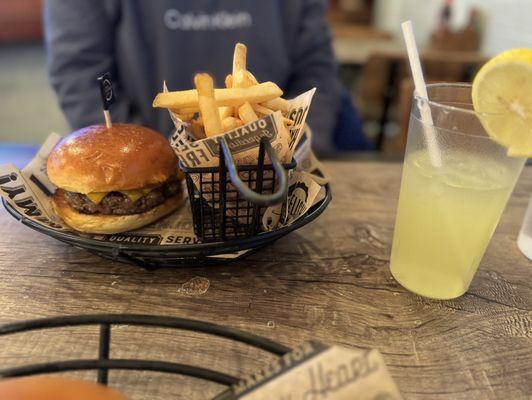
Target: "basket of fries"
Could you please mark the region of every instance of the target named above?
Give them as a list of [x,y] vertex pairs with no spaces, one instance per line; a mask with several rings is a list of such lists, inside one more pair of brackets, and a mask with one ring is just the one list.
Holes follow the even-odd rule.
[[225,78],[225,88],[215,88],[213,79],[208,73],[197,73],[194,78],[195,90],[169,92],[166,87],[154,100],[154,106],[168,109],[177,131],[170,141],[180,161],[180,167],[185,173],[195,234],[204,243],[251,237],[268,230],[269,225],[277,225],[285,214],[290,176],[296,165],[293,155],[304,124],[314,89],[290,101],[281,98],[283,91],[273,82],[259,82],[246,68],[246,46],[239,43],[235,47],[232,73]]
[[[258,164],[254,165],[244,165],[237,167],[233,160],[226,140],[222,138],[220,142],[220,154],[218,167],[206,168],[190,168],[184,167],[195,232],[196,236],[203,242],[208,242],[253,236],[261,231],[261,221],[267,206],[281,204],[284,208],[288,192],[288,178],[287,173],[294,169],[296,165],[295,160],[288,164],[281,164],[268,140],[262,139],[259,148]],[[266,152],[273,164],[265,166],[265,156]]]

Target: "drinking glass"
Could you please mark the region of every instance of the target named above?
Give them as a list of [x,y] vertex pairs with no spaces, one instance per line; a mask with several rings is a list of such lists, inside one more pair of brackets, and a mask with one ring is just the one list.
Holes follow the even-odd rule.
[[[412,106],[399,201],[396,219],[390,266],[392,275],[405,288],[419,295],[437,299],[452,299],[460,296],[467,291],[525,162],[525,158],[511,158],[506,155],[506,149],[489,138],[480,121],[480,115],[473,110],[470,84],[428,84],[428,100],[416,97]],[[430,107],[433,123],[429,125],[422,117],[423,107]]]

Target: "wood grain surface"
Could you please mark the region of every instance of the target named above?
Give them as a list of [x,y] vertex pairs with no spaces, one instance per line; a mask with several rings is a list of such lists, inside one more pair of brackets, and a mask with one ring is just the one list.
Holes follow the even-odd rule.
[[[204,268],[166,269],[149,272],[135,267],[104,260],[35,232],[12,219],[4,210],[0,211],[0,323],[47,316],[93,313],[140,313],[187,317],[223,324],[265,336],[290,346],[311,338],[358,348],[377,348],[382,352],[392,375],[406,399],[526,399],[532,397],[532,263],[517,250],[516,238],[532,188],[532,168],[525,169],[511,200],[469,291],[459,299],[448,301],[433,301],[411,294],[393,280],[389,271],[389,259],[401,168],[401,164],[341,161],[326,164],[333,177],[333,202],[327,211],[315,222],[242,261],[224,266]],[[220,370],[240,376],[265,365],[272,357],[244,345],[189,332],[127,326],[113,328],[112,357],[143,358],[181,362]],[[97,327],[54,330],[0,337],[0,366],[5,367],[56,359],[93,358],[97,351]],[[117,371],[110,374],[110,383],[134,399],[207,399],[221,390],[219,386],[192,379],[156,373]],[[204,283],[196,288],[189,282],[195,278]],[[82,377],[92,378],[94,373],[77,373]]]

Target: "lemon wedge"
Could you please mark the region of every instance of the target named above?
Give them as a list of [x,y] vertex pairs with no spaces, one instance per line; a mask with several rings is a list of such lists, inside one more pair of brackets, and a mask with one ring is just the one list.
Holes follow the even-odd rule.
[[480,70],[473,81],[472,90],[472,98],[474,109],[479,115],[481,121],[489,136],[495,141],[508,148],[508,155],[518,157],[532,157],[532,49],[513,49],[504,52],[491,59]]

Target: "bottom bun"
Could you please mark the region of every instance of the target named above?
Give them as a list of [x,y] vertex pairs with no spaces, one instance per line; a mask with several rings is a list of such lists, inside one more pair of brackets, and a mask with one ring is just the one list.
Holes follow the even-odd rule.
[[0,399],[5,400],[109,400],[126,400],[126,397],[114,390],[98,384],[84,381],[80,381],[56,377],[24,377],[22,378],[16,378],[0,380]]
[[57,214],[64,222],[75,230],[87,233],[104,234],[112,234],[134,230],[151,223],[165,216],[178,208],[185,201],[182,193],[168,199],[163,203],[143,213],[126,215],[83,214],[79,212],[70,206],[67,201],[64,190],[58,189],[53,196],[52,203],[54,210]]

